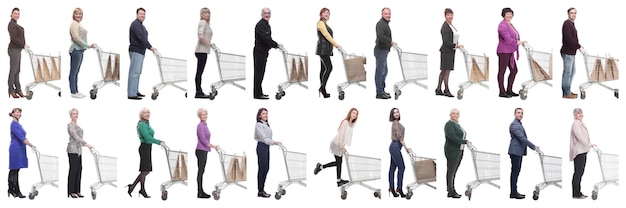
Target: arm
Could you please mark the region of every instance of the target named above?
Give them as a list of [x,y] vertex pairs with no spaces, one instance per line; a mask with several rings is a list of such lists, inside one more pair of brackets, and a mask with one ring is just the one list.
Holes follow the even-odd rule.
[[256,137],[260,139],[259,141],[271,146],[272,145],[277,144],[279,143],[275,141],[270,137],[270,133],[271,129],[266,125],[262,123],[258,122],[257,121],[255,131]]
[[533,150],[535,150],[535,145],[527,139],[523,132],[521,125],[511,124],[510,128],[510,132],[512,136],[520,142],[520,144],[525,145],[529,147]]
[[589,136],[586,132],[583,126],[583,125],[576,123],[573,125],[572,126],[572,131],[573,133],[575,138],[574,143],[580,143],[585,146],[588,147],[590,147],[595,146],[589,142]]
[[68,133],[72,139],[78,142],[80,146],[86,146],[91,149],[93,147],[90,145],[85,141],[83,139],[78,133],[77,130],[77,128],[71,125],[68,125]]
[[277,42],[272,39],[269,29],[263,24],[257,24],[255,28],[255,33],[257,38],[258,36],[261,40],[263,42],[267,45],[273,48],[278,48],[278,46]]
[[208,24],[204,24],[206,23],[201,21],[198,26],[198,36],[200,43],[204,44],[205,45],[209,46],[211,45],[210,40],[208,40],[204,37],[206,28],[208,27]]
[[137,39],[138,39],[141,44],[146,46],[146,48],[152,50],[152,46],[149,42],[148,39],[147,34],[144,30],[143,25],[140,23],[133,23],[132,28],[132,32]]
[[35,147],[26,137],[25,132],[21,126],[22,125],[16,124],[12,124],[11,127],[11,134],[17,138],[23,143],[31,147],[31,148],[35,148]]
[[340,47],[339,46],[334,40],[333,38],[328,31],[326,27],[326,26],[323,21],[319,21],[317,25],[318,32],[319,30],[325,38],[336,48]]
[[498,32],[504,43],[511,45],[518,45],[519,41],[516,39],[511,37],[510,28],[505,21],[502,21],[499,26],[498,28]]
[[89,44],[80,37],[80,23],[76,22],[78,21],[73,21],[70,27],[70,34],[72,41],[84,48],[89,48]]
[[379,40],[384,43],[392,43],[392,41],[391,37],[386,36],[386,34],[385,33],[387,28],[385,26],[382,22],[378,22],[376,26],[376,32],[378,40]]
[[143,139],[144,137],[145,142],[150,143],[156,144],[160,145],[162,141],[155,138],[151,135],[149,134],[148,130],[149,126],[144,122],[140,122],[138,128],[139,134],[140,134]]
[[450,49],[454,49],[456,46],[453,42],[453,33],[447,23],[444,23],[441,28],[440,32],[442,36],[443,46]]
[[203,146],[209,146],[209,139],[210,135],[208,133],[208,129],[207,129],[201,124],[200,123],[197,127],[197,133],[198,143],[199,143]]
[[462,136],[456,134],[457,129],[454,124],[453,122],[447,122],[444,128],[445,136],[445,137],[449,139],[449,141],[453,142],[453,143],[461,145],[462,144],[466,144],[468,140],[464,140],[462,137]]
[[25,40],[20,38],[18,38],[19,32],[18,33],[19,27],[18,29],[17,25],[11,24],[8,28],[10,36],[10,41],[12,41],[22,48],[25,47]]

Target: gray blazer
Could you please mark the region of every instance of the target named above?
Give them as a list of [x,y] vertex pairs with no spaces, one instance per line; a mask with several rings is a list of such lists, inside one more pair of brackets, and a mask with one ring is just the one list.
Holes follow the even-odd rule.
[[454,34],[452,30],[445,20],[440,30],[442,37],[442,44],[440,48],[440,52],[445,53],[450,53],[454,52],[455,48],[454,39],[453,41],[454,35]]
[[527,136],[524,128],[520,120],[515,119],[510,125],[509,130],[511,137],[510,143],[508,151],[508,154],[512,155],[521,156],[525,156],[527,153],[527,147],[529,147],[533,150],[535,150],[535,145],[527,139]]

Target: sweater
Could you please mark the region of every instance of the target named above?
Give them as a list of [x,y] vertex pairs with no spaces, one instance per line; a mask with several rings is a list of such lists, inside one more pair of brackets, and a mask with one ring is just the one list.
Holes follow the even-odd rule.
[[144,55],[146,50],[152,48],[152,46],[148,40],[148,32],[144,25],[143,26],[142,22],[137,19],[131,23],[129,36],[130,44],[129,48],[129,52],[135,52]]
[[273,145],[275,143],[272,139],[272,131],[267,122],[265,121],[261,121],[256,123],[254,139],[259,142],[261,142],[269,146]]
[[201,38],[205,38],[208,42],[210,44],[211,42],[212,37],[213,33],[211,28],[208,22],[204,20],[201,20],[198,25],[198,32],[197,30],[198,41],[196,46],[195,53],[205,53],[209,54],[210,52],[210,45],[204,44],[200,41]]
[[575,27],[574,22],[569,19],[564,21],[562,28],[562,46],[560,50],[560,53],[570,55],[576,55],[576,51],[581,47],[578,41],[577,31]]
[[196,148],[198,150],[203,150],[209,152],[210,152],[211,149],[209,145],[210,144],[210,140],[211,134],[207,126],[207,122],[202,121],[198,124],[197,128],[197,132],[198,142]]
[[152,144],[156,144],[160,145],[162,141],[155,138],[154,137],[154,131],[147,121],[141,120],[138,124],[137,129],[139,138],[141,143]]
[[79,50],[85,50],[89,48],[89,45],[87,41],[87,31],[78,21],[74,20],[73,20],[70,27],[70,35],[72,44],[71,45],[69,49],[69,53],[71,53],[74,49]]
[[67,129],[69,136],[69,141],[66,150],[67,153],[82,155],[82,147],[86,145],[86,143],[83,139],[83,129],[79,126],[75,124],[71,123],[68,123],[67,128]]
[[375,48],[381,50],[390,51],[390,49],[392,45],[392,37],[391,30],[389,26],[389,21],[388,21],[383,18],[381,18],[376,25],[376,35],[377,37],[375,43],[376,43]]
[[277,42],[273,40],[271,34],[272,36],[271,28],[268,21],[262,19],[256,24],[255,29],[255,43],[254,47],[257,47],[263,49],[267,51],[272,48],[278,48],[278,46]]

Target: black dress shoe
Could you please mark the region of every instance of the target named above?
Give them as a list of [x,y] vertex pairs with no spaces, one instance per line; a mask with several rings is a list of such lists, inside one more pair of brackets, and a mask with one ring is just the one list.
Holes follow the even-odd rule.
[[460,195],[456,193],[448,193],[447,196],[449,198],[461,198],[461,195]]
[[197,198],[209,198],[212,196],[203,192],[202,192],[197,194]]
[[132,96],[128,97],[128,99],[133,100],[141,100],[142,98],[143,97],[135,96]]
[[512,92],[507,92],[506,94],[510,95],[511,97],[515,97],[519,96],[519,94]]
[[514,199],[523,199],[526,197],[521,195],[522,194],[514,194],[509,196],[511,197],[509,198]]
[[204,98],[208,98],[210,97],[202,92],[200,92],[195,94],[195,98],[199,98],[204,99]]
[[271,195],[265,192],[259,192],[257,195],[258,197],[269,198]]
[[140,93],[137,93],[137,96],[140,97],[144,97],[146,96]]
[[265,97],[269,97],[269,95],[265,94],[262,95]]
[[260,96],[255,96],[254,99],[258,99],[265,100],[269,99],[269,96],[267,95],[264,95]]
[[380,94],[378,94],[376,95],[376,99],[390,99],[391,97],[391,96],[384,93]]
[[511,98],[512,96],[507,93],[501,93],[500,92],[499,97],[506,98]]
[[314,175],[317,175],[322,169],[322,165],[319,163],[317,163],[315,168],[314,171]]

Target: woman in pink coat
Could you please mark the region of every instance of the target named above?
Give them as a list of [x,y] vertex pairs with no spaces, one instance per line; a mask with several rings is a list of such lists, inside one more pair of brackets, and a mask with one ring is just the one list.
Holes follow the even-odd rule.
[[[499,88],[499,97],[509,98],[511,97],[518,96],[520,95],[512,91],[512,87],[518,70],[517,69],[516,60],[519,59],[519,55],[518,46],[526,44],[526,41],[521,41],[519,33],[511,23],[511,19],[515,16],[513,12],[509,7],[502,9],[501,15],[503,19],[498,27],[498,32],[499,42],[497,48],[497,53],[499,60],[498,80]],[[508,78],[508,84],[505,92],[504,83],[504,74],[508,66],[510,70]],[[512,57],[514,52],[516,57]]]

